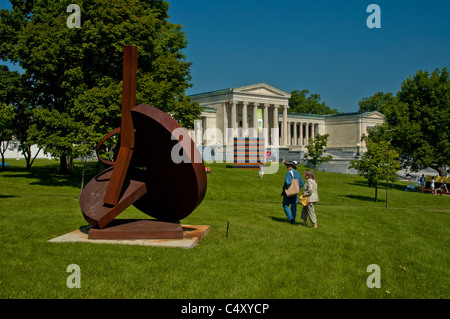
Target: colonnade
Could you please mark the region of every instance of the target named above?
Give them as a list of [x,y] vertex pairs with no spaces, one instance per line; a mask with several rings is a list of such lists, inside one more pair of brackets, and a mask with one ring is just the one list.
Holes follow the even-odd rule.
[[284,145],[291,146],[303,146],[308,145],[308,140],[313,137],[319,134],[319,123],[310,122],[296,121],[288,120],[287,126],[288,130],[287,135],[287,143]]
[[[319,132],[319,124],[301,119],[288,118],[288,106],[259,102],[237,101],[228,101],[222,103],[222,109],[216,113],[216,125],[221,131],[223,140],[219,141],[225,145],[232,145],[235,137],[264,137],[266,141],[266,145],[275,146],[302,146],[307,145],[310,138],[316,136]],[[203,132],[210,126],[206,122],[206,117],[202,115],[202,119],[198,121],[199,126],[195,133],[195,141],[202,143]]]
[[[229,101],[223,103],[223,115],[221,119],[223,121],[220,126],[225,129],[223,130],[224,138],[224,142],[230,143],[234,137],[252,137],[263,136],[268,141],[268,145],[279,145],[281,140],[278,139],[272,141],[271,136],[271,130],[274,129],[277,133],[279,129],[279,109],[283,108],[283,115],[281,123],[281,127],[287,127],[287,105],[278,105],[261,102],[237,101]],[[282,143],[281,144],[284,144],[284,137],[287,136],[287,129],[285,133],[284,131],[280,134]],[[258,110],[261,110],[262,116],[258,119]],[[226,128],[232,129],[230,133],[226,129]]]

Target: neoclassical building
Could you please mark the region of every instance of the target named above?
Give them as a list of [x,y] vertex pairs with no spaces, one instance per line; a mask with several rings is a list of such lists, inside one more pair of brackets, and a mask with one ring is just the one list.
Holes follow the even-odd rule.
[[198,145],[212,145],[219,144],[228,146],[233,144],[233,137],[264,137],[268,147],[273,146],[284,147],[294,150],[304,151],[309,139],[319,134],[329,134],[327,151],[335,154],[357,152],[355,151],[365,152],[365,145],[359,145],[362,134],[367,134],[368,129],[384,122],[384,115],[378,112],[355,113],[345,113],[329,115],[321,115],[293,113],[289,112],[288,101],[291,95],[269,85],[262,83],[247,86],[214,91],[191,95],[191,99],[199,103],[203,108],[201,119],[196,122],[195,129],[190,132],[192,138]]

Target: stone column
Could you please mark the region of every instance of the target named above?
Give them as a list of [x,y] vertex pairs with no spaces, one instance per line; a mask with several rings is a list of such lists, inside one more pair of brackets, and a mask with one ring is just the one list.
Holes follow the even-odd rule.
[[306,123],[306,145],[309,145],[309,142],[308,142],[310,138],[310,131],[309,126],[310,128],[310,123]]
[[293,122],[294,126],[293,124],[293,143],[291,144],[295,145],[298,145],[297,136],[297,123],[295,122]]
[[222,102],[223,110],[223,132],[222,130],[223,138],[222,145],[227,145],[228,138],[227,134],[228,122],[228,107],[226,102],[224,102],[223,104]]
[[247,108],[248,102],[243,101],[242,112],[242,125],[243,135],[244,137],[249,136],[248,133],[248,115]]
[[[273,111],[273,128],[278,134],[279,126],[278,111],[278,107],[275,105],[274,104]],[[279,143],[278,138],[276,141],[272,140],[272,145],[278,145]],[[268,133],[271,134],[271,132]]]
[[362,127],[362,115],[359,115],[357,121],[357,140],[356,142],[361,144]]
[[268,106],[267,104],[263,104],[263,131],[266,145],[268,145],[269,140],[268,139],[269,122],[268,119]]
[[291,123],[289,122],[287,122],[287,141],[286,146],[292,145],[291,144]]
[[252,128],[253,136],[251,137],[258,137],[258,128],[257,117],[258,103],[255,102],[253,108],[252,125],[253,130]]
[[286,105],[282,105],[283,109],[283,144],[286,145],[288,144],[288,139],[287,114],[287,110],[288,106]]
[[299,136],[300,140],[299,145],[304,145],[303,136],[303,124],[304,123],[300,122],[299,131]]
[[232,101],[230,101],[231,109],[231,127],[233,130],[232,137],[235,137],[237,132],[236,130],[237,128],[237,109],[236,102]]

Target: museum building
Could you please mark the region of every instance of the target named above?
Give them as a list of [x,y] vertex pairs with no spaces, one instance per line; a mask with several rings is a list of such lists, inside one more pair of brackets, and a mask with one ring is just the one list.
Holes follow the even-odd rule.
[[289,112],[288,102],[290,94],[264,83],[220,90],[191,95],[191,99],[200,104],[203,108],[200,120],[195,123],[195,128],[189,132],[191,137],[197,145],[218,145],[229,146],[233,144],[234,137],[265,137],[267,147],[274,146],[282,148],[287,148],[292,151],[305,151],[309,139],[319,134],[329,134],[326,151],[337,156],[345,156],[349,154],[363,153],[366,149],[364,143],[360,142],[362,134],[367,134],[369,129],[384,122],[384,115],[376,111],[362,113],[358,112],[323,115],[296,113]]

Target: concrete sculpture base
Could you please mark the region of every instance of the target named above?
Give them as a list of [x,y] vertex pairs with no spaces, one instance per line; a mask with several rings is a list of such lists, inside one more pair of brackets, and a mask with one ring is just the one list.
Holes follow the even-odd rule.
[[49,240],[49,242],[56,243],[78,242],[112,244],[135,245],[151,246],[156,247],[177,247],[189,249],[195,247],[199,242],[210,230],[210,226],[196,225],[181,225],[183,237],[179,238],[166,239],[162,238],[144,239],[89,239],[89,233],[94,229],[89,224],[88,226],[84,226],[77,230]]

